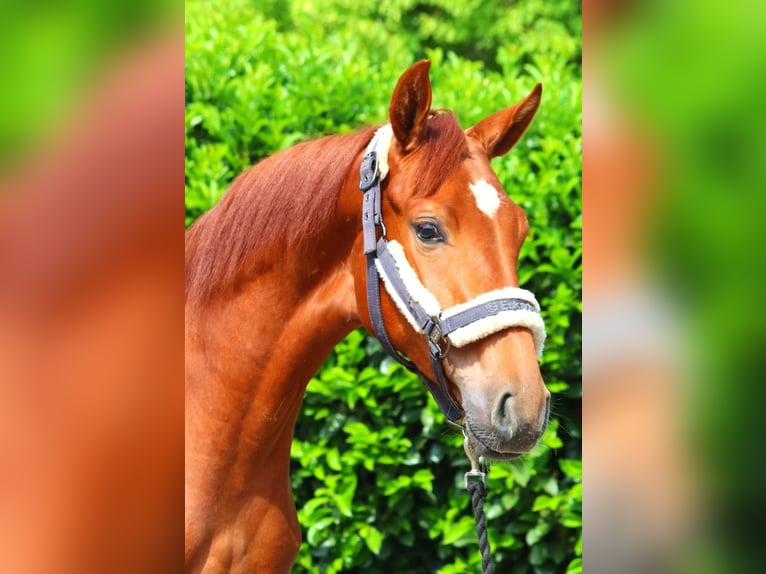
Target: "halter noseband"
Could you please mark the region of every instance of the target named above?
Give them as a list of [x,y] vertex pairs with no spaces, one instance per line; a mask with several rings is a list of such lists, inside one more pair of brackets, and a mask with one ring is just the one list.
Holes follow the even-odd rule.
[[[388,173],[388,152],[392,136],[390,124],[379,129],[370,143],[361,164],[359,189],[363,191],[362,227],[366,260],[366,280],[368,308],[372,329],[388,354],[409,370],[419,375],[449,422],[458,425],[464,414],[462,409],[449,393],[442,363],[451,346],[460,347],[507,328],[517,326],[528,328],[532,333],[538,358],[542,351],[545,333],[539,305],[531,292],[514,287],[507,287],[482,294],[472,300],[443,311],[437,300],[420,281],[406,257],[403,247],[396,240],[388,241],[382,218],[380,184]],[[380,299],[380,279],[399,310],[416,331],[424,335],[428,345],[431,365],[436,382],[420,371],[414,363],[396,351],[389,338],[383,321]],[[377,237],[377,226],[381,227],[381,237]]]

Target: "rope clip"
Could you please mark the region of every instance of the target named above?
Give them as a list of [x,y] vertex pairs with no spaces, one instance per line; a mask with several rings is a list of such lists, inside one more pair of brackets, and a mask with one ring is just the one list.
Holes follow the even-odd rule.
[[470,439],[465,429],[463,429],[464,439],[464,444],[463,444],[466,455],[471,465],[471,470],[464,475],[464,487],[468,490],[469,481],[473,479],[478,479],[486,486],[486,473],[480,470],[478,457],[476,457],[471,446]]

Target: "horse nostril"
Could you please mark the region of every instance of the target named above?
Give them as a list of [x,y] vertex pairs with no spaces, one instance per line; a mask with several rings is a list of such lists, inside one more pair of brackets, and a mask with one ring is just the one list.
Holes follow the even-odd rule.
[[512,398],[512,393],[504,393],[498,402],[497,412],[498,420],[504,421],[510,417],[510,407],[509,402]]

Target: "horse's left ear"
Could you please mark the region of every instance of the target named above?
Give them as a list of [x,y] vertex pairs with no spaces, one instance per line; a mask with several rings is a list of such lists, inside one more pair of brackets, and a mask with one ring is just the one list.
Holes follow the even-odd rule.
[[490,158],[501,156],[507,153],[520,138],[529,125],[537,110],[541,99],[542,86],[538,83],[528,95],[520,102],[515,105],[490,115],[466,131],[467,136],[479,142],[484,148]]
[[427,127],[427,119],[430,109],[432,93],[429,75],[430,61],[423,60],[413,65],[402,74],[396,85],[389,108],[389,117],[394,134],[401,148],[404,153],[412,151],[418,147],[426,137]]

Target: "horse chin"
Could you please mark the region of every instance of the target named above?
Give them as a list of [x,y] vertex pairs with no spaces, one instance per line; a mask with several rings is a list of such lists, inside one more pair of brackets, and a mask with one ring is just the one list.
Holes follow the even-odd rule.
[[474,454],[487,462],[507,462],[513,460],[522,456],[523,452],[504,451],[488,445],[487,442],[494,442],[491,437],[481,438],[485,433],[479,432],[475,432],[471,429],[470,425],[466,424],[465,428]]

